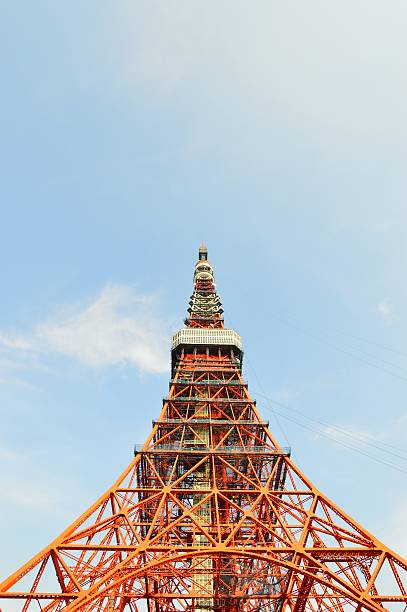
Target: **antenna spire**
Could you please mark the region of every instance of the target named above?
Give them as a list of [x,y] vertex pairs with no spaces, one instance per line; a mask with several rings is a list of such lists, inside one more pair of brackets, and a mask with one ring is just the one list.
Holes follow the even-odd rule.
[[199,248],[199,260],[202,261],[207,261],[208,259],[208,250],[205,244],[203,242]]
[[203,244],[199,247],[198,258],[194,272],[194,290],[190,300],[188,310],[189,316],[185,323],[189,327],[212,328],[224,328],[222,315],[223,311],[220,299],[216,291],[213,268],[208,259],[208,248]]

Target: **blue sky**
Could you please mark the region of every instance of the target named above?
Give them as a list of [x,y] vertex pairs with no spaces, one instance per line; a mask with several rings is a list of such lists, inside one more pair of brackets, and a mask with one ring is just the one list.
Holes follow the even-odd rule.
[[[186,2],[44,2],[3,2],[0,29],[1,106],[0,175],[2,298],[0,305],[0,400],[1,542],[0,575],[6,575],[45,545],[109,486],[131,459],[133,443],[143,443],[168,387],[169,337],[185,318],[197,249],[202,239],[207,243],[228,325],[241,333],[245,344],[245,374],[251,390],[278,440],[293,447],[293,456],[316,485],[387,543],[407,554],[405,534],[407,449],[406,213],[406,4],[400,1],[285,2]],[[274,413],[264,395],[275,400]],[[405,472],[382,464],[388,460]]]

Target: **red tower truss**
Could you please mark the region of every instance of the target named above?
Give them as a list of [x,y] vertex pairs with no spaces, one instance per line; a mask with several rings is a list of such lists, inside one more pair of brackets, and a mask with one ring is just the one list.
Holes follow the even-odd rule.
[[259,414],[242,377],[242,344],[239,334],[224,327],[221,304],[215,288],[213,270],[207,258],[207,249],[201,246],[194,276],[194,287],[185,327],[174,334],[172,342],[172,370],[169,394],[145,444],[135,450],[135,458],[109,490],[54,541],[0,585],[0,605],[3,611],[14,610],[52,612],[62,611],[111,612],[147,610],[151,612],[190,611],[241,611],[342,612],[346,610],[381,612],[385,609],[403,612],[407,606],[407,562],[376,539],[318,490],[290,459],[289,449],[280,447]]

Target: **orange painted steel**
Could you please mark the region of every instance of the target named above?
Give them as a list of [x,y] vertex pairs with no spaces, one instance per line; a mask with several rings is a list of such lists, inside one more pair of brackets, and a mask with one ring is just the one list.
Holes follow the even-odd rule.
[[[35,610],[50,611],[122,612],[126,610],[173,611],[180,610],[253,611],[264,610],[301,612],[363,610],[406,610],[407,562],[376,539],[318,490],[290,459],[289,450],[281,447],[269,432],[249,394],[241,373],[242,355],[235,347],[211,346],[178,347],[175,357],[169,394],[145,444],[136,451],[135,458],[109,490],[55,540],[0,585],[0,607],[7,612],[7,601],[18,600],[23,612]],[[224,328],[212,270],[203,282],[196,273],[194,291],[187,327],[196,328]],[[201,246],[199,262],[206,262],[205,251]]]

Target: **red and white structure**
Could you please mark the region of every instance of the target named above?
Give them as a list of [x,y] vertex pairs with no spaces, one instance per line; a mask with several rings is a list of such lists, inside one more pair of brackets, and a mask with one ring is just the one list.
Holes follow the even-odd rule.
[[222,310],[206,248],[201,246],[194,274],[194,286],[185,327],[174,334],[172,341],[172,370],[168,395],[144,445],[135,449],[135,457],[110,489],[54,541],[0,585],[0,608],[6,612],[13,600],[13,610],[51,612],[117,612],[147,610],[151,612],[206,611],[342,612],[347,610],[381,612],[386,609],[402,612],[407,609],[407,562],[375,538],[317,489],[291,460],[289,449],[280,446],[259,414],[242,376],[243,344],[238,332],[224,327]]

